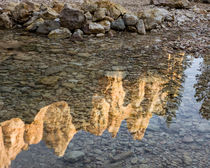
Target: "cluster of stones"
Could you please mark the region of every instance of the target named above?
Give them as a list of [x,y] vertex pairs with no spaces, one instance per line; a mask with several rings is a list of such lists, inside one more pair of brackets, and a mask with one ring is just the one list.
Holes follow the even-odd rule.
[[144,11],[137,15],[133,14],[118,4],[116,4],[106,0],[98,1],[94,2],[87,0],[81,6],[77,6],[72,4],[65,4],[55,1],[54,1],[52,6],[47,6],[43,4],[39,4],[32,2],[28,1],[19,3],[12,3],[8,4],[6,8],[0,10],[0,27],[11,28],[19,27],[23,28],[28,31],[48,35],[49,38],[56,38],[60,39],[67,38],[71,37],[78,40],[83,38],[83,33],[88,35],[93,34],[100,38],[106,34],[112,35],[114,31],[125,31],[125,30],[142,34],[146,34],[146,30],[150,30],[154,28],[164,20],[168,14],[168,10],[156,8]]

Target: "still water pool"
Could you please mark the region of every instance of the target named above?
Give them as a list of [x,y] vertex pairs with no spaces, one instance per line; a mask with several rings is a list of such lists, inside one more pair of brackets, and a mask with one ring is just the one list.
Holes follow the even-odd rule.
[[141,168],[174,167],[205,168],[210,167],[210,124],[208,120],[210,116],[209,101],[210,94],[209,57],[205,56],[196,58],[181,51],[169,51],[163,47],[159,46],[162,36],[145,35],[141,36],[122,34],[112,38],[87,38],[81,42],[72,42],[68,40],[52,41],[47,38],[19,31],[0,31],[0,167],[5,167],[11,164],[11,168],[80,168],[100,168],[104,167],[111,168]]

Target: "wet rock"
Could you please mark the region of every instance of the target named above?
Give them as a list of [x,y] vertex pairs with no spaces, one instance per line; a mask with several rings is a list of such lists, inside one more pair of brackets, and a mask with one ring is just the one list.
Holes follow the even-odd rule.
[[40,6],[39,4],[27,1],[26,2],[22,2],[16,6],[15,7],[14,11],[12,13],[13,19],[18,23],[22,24],[28,21],[32,15],[34,13],[32,12],[38,11]]
[[93,18],[92,14],[90,12],[86,12],[85,15],[86,20],[92,20]]
[[107,33],[111,28],[111,22],[107,20],[104,20],[98,23],[101,24],[104,28],[104,29]]
[[135,26],[136,25],[138,21],[138,17],[132,14],[125,14],[123,17],[124,22],[126,26]]
[[125,24],[122,18],[121,17],[111,23],[111,28],[118,31],[123,31],[125,28]]
[[9,16],[8,17],[8,13],[4,12],[5,13],[0,14],[0,27],[4,27],[8,29],[12,28],[13,27],[13,23]]
[[54,85],[58,82],[59,78],[58,76],[50,76],[48,77],[44,77],[40,79],[40,83],[46,85]]
[[122,168],[123,167],[123,163],[121,162],[118,162],[114,163],[106,163],[104,164],[104,168]]
[[138,163],[138,158],[136,157],[131,159],[131,163],[134,165]]
[[197,127],[197,129],[199,132],[206,133],[210,132],[210,124],[208,123],[200,123]]
[[64,28],[59,28],[61,29],[56,29],[51,31],[48,35],[48,38],[53,39],[63,39],[71,37],[72,33],[68,30],[70,29]]
[[64,27],[68,28],[70,30],[78,29],[82,28],[83,25],[85,21],[85,16],[83,11],[78,9],[71,8],[70,6],[66,5],[65,5],[63,10],[61,11],[60,18],[61,26]]
[[151,4],[153,4],[159,6],[167,6],[171,8],[189,8],[190,4],[191,3],[187,0],[151,0]]
[[42,34],[48,34],[53,30],[61,28],[60,27],[60,23],[58,21],[52,20],[45,20],[44,23],[39,24],[38,28],[37,28],[36,32]]
[[161,24],[169,13],[166,9],[158,8],[155,8],[151,9],[147,9],[143,11],[143,13],[141,12],[140,11],[139,16],[142,20],[143,19],[145,25],[145,29],[148,30],[149,30],[153,29],[157,27],[157,25]]
[[146,34],[145,26],[143,21],[141,18],[137,23],[136,25],[137,31],[139,34],[144,35]]
[[133,154],[131,151],[126,151],[128,152],[124,152],[116,155],[111,158],[111,162],[115,162],[120,161],[129,157]]
[[0,99],[0,109],[1,111],[4,105],[4,101],[3,103]]
[[39,25],[44,24],[44,20],[41,18],[38,19],[33,22],[33,23],[26,27],[26,30],[29,31],[36,31],[39,26]]
[[70,162],[73,163],[74,163],[83,159],[85,155],[85,153],[81,151],[68,151],[64,156],[64,158],[65,160]]
[[101,8],[97,9],[94,13],[93,17],[93,21],[100,21],[104,19],[106,15],[106,8]]
[[183,154],[183,162],[187,165],[191,165],[192,163],[192,159],[189,153],[185,152]]
[[44,11],[41,12],[40,17],[41,17],[45,20],[53,20],[59,17],[59,15],[56,11],[51,8],[47,7]]
[[194,141],[192,137],[193,136],[188,135],[184,136],[183,141],[183,142],[188,143],[190,143]]

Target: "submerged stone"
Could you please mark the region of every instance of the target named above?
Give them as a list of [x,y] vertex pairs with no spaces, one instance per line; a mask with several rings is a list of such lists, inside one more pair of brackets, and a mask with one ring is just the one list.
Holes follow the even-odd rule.
[[64,156],[64,158],[65,160],[70,162],[73,163],[74,163],[83,159],[85,155],[85,153],[81,151],[68,151]]

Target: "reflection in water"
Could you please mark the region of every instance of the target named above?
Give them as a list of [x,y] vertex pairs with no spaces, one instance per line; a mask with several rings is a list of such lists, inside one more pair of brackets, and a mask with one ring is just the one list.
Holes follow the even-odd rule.
[[197,84],[194,85],[196,92],[195,96],[197,99],[197,101],[201,101],[203,102],[201,107],[200,110],[200,114],[201,114],[203,118],[210,119],[210,62],[209,55],[205,55],[207,56],[204,56],[203,63],[201,69],[201,74],[197,76]]
[[[28,145],[39,143],[41,140],[45,141],[47,146],[54,149],[55,154],[62,157],[69,143],[78,130],[84,130],[96,135],[102,135],[105,130],[108,130],[114,138],[119,131],[122,121],[126,120],[128,129],[132,135],[134,139],[141,140],[143,137],[147,127],[148,127],[150,118],[152,117],[152,113],[160,115],[166,115],[166,111],[165,111],[168,100],[172,93],[168,90],[164,90],[166,84],[170,82],[170,79],[164,78],[157,74],[140,75],[135,84],[125,88],[123,79],[125,75],[123,71],[117,71],[113,72],[107,72],[105,77],[100,79],[104,86],[100,91],[92,96],[91,108],[88,114],[77,111],[70,112],[70,108],[67,102],[58,102],[42,108],[36,116],[31,124],[25,124],[20,118],[15,118],[1,123],[0,132],[1,163],[1,167],[10,165],[11,160],[15,159],[16,155],[24,149],[27,149]],[[126,95],[126,89],[129,89],[130,95]],[[178,89],[174,88],[177,91],[172,94],[178,94]],[[126,103],[126,96],[130,99]]]
[[[27,150],[28,146],[32,144],[36,144],[43,140],[49,148],[53,148],[56,155],[62,156],[73,137],[78,131],[83,130],[91,133],[95,135],[102,135],[106,129],[115,138],[121,126],[122,121],[126,120],[128,129],[134,139],[141,140],[144,136],[150,120],[153,114],[165,117],[168,124],[176,114],[176,110],[179,106],[181,95],[181,85],[184,79],[183,75],[185,62],[185,57],[183,53],[171,55],[164,51],[151,54],[151,49],[143,48],[139,47],[148,40],[150,44],[153,39],[133,39],[132,43],[122,36],[118,39],[106,42],[98,40],[86,41],[78,45],[65,40],[59,43],[50,42],[43,39],[22,34],[9,38],[14,39],[22,38],[19,41],[28,41],[30,38],[30,43],[26,45],[20,46],[15,42],[12,43],[12,49],[3,48],[2,56],[0,62],[0,140],[0,167],[8,166],[11,162],[21,150]],[[119,43],[119,41],[124,41],[124,43]]]

